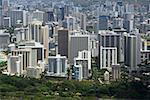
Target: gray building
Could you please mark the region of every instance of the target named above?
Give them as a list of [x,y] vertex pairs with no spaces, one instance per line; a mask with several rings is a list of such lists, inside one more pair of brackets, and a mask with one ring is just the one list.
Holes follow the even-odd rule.
[[98,37],[99,41],[99,51],[101,46],[104,47],[116,47],[117,49],[117,56],[118,60],[117,61],[118,63],[122,61],[123,61],[123,57],[124,53],[123,55],[123,49],[121,45],[122,45],[121,40],[122,42],[121,38],[121,34],[117,34],[116,32],[110,31],[99,31]]
[[17,26],[17,23],[20,22],[25,26],[27,25],[27,11],[23,10],[13,10],[9,12],[9,15],[11,19],[11,25],[13,26]]
[[73,63],[73,59],[78,56],[78,52],[81,51],[85,50],[90,51],[91,46],[90,41],[90,36],[89,35],[77,34],[73,34],[75,35],[71,35],[70,38],[70,44],[69,57],[69,61],[72,65]]
[[102,15],[104,16],[99,16],[98,21],[98,29],[101,30],[107,30],[108,29],[108,25],[109,17],[107,16]]
[[134,35],[126,34],[124,37],[124,52],[125,50],[124,55],[125,65],[128,66],[130,71],[135,70],[137,69],[137,65],[140,64],[140,55],[141,57],[140,53],[137,52],[141,50],[140,49],[138,46],[139,46],[138,41],[138,39],[136,35]]
[[69,53],[69,31],[66,29],[60,29],[62,30],[58,30],[58,52],[60,55],[68,57]]
[[126,29],[128,33],[132,31],[133,31],[134,27],[134,15],[131,13],[127,13],[125,14],[124,15],[123,28],[125,28]]
[[7,49],[10,42],[10,37],[9,33],[4,33],[3,30],[0,30],[0,50],[4,50]]

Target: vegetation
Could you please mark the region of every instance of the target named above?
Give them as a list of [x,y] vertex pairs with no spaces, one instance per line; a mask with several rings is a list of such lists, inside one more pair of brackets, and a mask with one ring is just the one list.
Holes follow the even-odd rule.
[[4,61],[0,62],[0,73],[3,73],[1,72],[7,68],[7,61]]
[[146,99],[150,98],[148,94],[150,93],[150,91],[147,87],[147,86],[142,84],[142,82],[137,81],[133,81],[129,82],[122,80],[108,85],[102,84],[104,85],[95,82],[93,81],[82,81],[64,80],[59,81],[57,80],[39,79],[23,78],[15,76],[9,76],[0,74],[0,98],[5,99],[30,99],[39,99],[37,100],[46,99],[53,99],[58,100],[63,98],[69,100],[78,100],[82,99],[85,100],[89,100],[99,98],[122,98],[141,99]]
[[4,67],[7,66],[7,61],[4,61],[0,62],[0,67]]

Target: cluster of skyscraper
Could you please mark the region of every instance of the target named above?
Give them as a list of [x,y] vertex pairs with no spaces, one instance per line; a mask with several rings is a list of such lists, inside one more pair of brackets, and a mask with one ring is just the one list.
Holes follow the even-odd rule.
[[[150,10],[150,3],[144,10],[140,8],[143,5],[138,5],[125,3],[121,0],[114,2],[108,0],[103,3],[99,3],[94,5],[90,5],[88,9],[84,11],[83,7],[74,5],[72,1],[66,0],[58,2],[56,1],[48,1],[46,4],[44,1],[36,0],[29,3],[29,0],[20,2],[18,4],[14,4],[14,2],[9,3],[9,0],[0,0],[0,25],[3,30],[0,30],[0,49],[4,50],[8,48],[10,52],[8,59],[8,66],[7,73],[13,75],[23,75],[29,77],[41,78],[39,77],[45,70],[47,76],[62,77],[66,77],[70,74],[68,70],[71,68],[72,78],[77,80],[88,79],[92,74],[92,58],[98,58],[97,64],[99,67],[99,69],[106,69],[113,74],[113,78],[116,79],[120,77],[119,72],[121,64],[124,63],[127,67],[129,71],[137,70],[139,64],[146,60],[150,60],[150,40],[144,37],[150,37],[150,19],[146,15]],[[5,29],[9,29],[14,28],[14,33],[9,34]],[[107,72],[105,76],[108,76]]]

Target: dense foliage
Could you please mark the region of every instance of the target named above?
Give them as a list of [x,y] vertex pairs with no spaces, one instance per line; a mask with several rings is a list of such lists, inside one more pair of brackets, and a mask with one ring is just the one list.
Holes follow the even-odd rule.
[[132,81],[133,82],[120,81],[112,83],[113,84],[106,85],[97,83],[99,82],[89,81],[85,81],[77,82],[79,81],[58,80],[42,79],[38,80],[36,79],[24,78],[13,76],[8,76],[0,74],[0,98],[5,99],[20,98],[20,99],[24,98],[29,99],[35,98],[34,99],[38,98],[39,99],[60,99],[60,97],[63,98],[71,100],[73,99],[78,100],[83,99],[83,97],[87,99],[86,100],[90,99],[99,98],[123,98],[146,99],[150,98],[148,94],[150,94],[150,90],[146,87],[148,86],[143,85],[142,82]]

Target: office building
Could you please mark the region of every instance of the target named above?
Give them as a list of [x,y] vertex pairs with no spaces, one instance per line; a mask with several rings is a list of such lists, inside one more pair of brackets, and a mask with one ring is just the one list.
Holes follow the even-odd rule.
[[90,39],[90,35],[83,34],[79,33],[74,33],[76,34],[70,35],[70,41],[69,56],[69,61],[72,65],[73,63],[73,61],[75,57],[78,57],[78,52],[81,51],[85,50],[90,51],[91,49]]
[[109,22],[108,24],[109,18],[110,17],[106,16],[102,15],[104,16],[99,16],[98,21],[98,30],[107,30],[109,25],[108,26]]
[[54,15],[54,11],[53,10],[49,10],[45,12],[44,15],[44,22],[47,22],[45,23],[50,22],[56,21],[55,20]]
[[29,26],[30,37],[29,35],[31,41],[32,40],[33,40],[37,42],[40,42],[40,37],[41,39],[40,34],[44,34],[42,33],[41,32],[42,22],[35,19],[33,22],[32,20],[32,22]]
[[62,56],[58,54],[55,56],[49,56],[48,59],[48,68],[47,75],[50,76],[56,76],[63,77],[67,77],[67,71],[68,65],[67,64],[67,60],[66,56]]
[[27,14],[28,12],[24,10],[16,9],[18,10],[11,10],[9,13],[9,15],[11,19],[11,25],[13,26],[17,26],[17,23],[18,21],[24,25],[22,26],[26,26],[28,23],[27,18]]
[[29,28],[27,27],[22,27],[24,26],[17,28],[14,29],[14,33],[16,36],[16,43],[23,42],[21,41],[26,41],[30,40],[29,37]]
[[57,21],[63,21],[65,17],[65,11],[64,7],[58,7],[57,12]]
[[[35,53],[37,58],[36,62],[37,60],[37,62],[40,61],[44,62],[44,47],[41,43],[33,41],[25,41],[18,44],[18,49],[30,49],[34,51],[33,53]],[[37,65],[37,64],[36,63],[36,65]]]
[[43,26],[41,21],[35,20],[33,21],[32,22],[29,26],[29,38],[30,40],[34,40],[35,42],[39,42],[44,45],[45,52],[44,55],[45,58],[48,58],[48,49],[49,51],[48,43],[49,39],[48,41],[49,35],[49,27],[47,25]]
[[80,14],[80,26],[82,30],[86,31],[86,15],[84,14]]
[[[24,57],[22,58],[23,59],[21,65],[24,68],[22,69],[23,71],[22,71],[22,74],[24,74],[25,75],[26,74],[26,71],[28,66],[31,66],[31,65],[34,66],[35,63],[34,62],[35,62],[35,59],[37,59],[35,58],[35,55],[32,55],[31,51],[32,52],[31,50],[28,49],[18,49],[18,50],[13,50],[13,51],[11,51],[11,56],[19,56],[19,55],[22,55]],[[11,64],[11,61],[10,61]],[[31,55],[32,55],[32,56]]]
[[35,10],[37,11],[33,11],[32,17],[32,21],[36,19],[37,20],[41,22],[45,21],[44,20],[44,12],[43,11]]
[[112,48],[116,47],[117,49],[117,61],[118,63],[123,61],[124,60],[124,56],[123,51],[124,53],[124,47],[122,47],[123,43],[122,42],[122,35],[120,34],[115,33],[117,32],[111,31],[99,31],[98,37],[99,41],[99,50],[102,50],[100,48],[101,46],[105,48],[106,47],[111,47],[109,48],[113,47]]
[[140,46],[140,44],[138,44],[138,40],[139,41],[136,35],[132,34],[133,35],[129,34],[125,34],[124,39],[124,50],[125,48],[124,52],[125,50],[124,54],[125,53],[124,55],[125,59],[124,57],[125,63],[125,65],[128,66],[129,70],[132,71],[137,69],[137,65],[140,64],[140,58],[141,60],[140,56],[141,57],[140,53],[137,52],[141,50],[140,49],[138,46]]
[[112,70],[111,65],[116,65],[117,63],[117,48],[115,47],[102,47],[101,45],[100,50],[100,58],[99,56],[100,60],[100,69],[106,69],[111,70],[111,68]]
[[133,31],[134,27],[134,15],[131,13],[128,13],[124,14],[123,28],[126,29],[127,32],[129,33]]
[[59,30],[58,31],[58,53],[63,56],[66,56],[68,59],[69,51],[69,31],[66,29],[61,29]]
[[48,13],[48,21],[54,21],[55,20],[54,15],[55,14],[51,11],[46,13]]
[[[28,42],[23,42],[19,44],[18,45],[18,49],[11,51],[11,55],[14,56],[19,56],[17,55],[22,54],[23,56],[23,66],[22,64],[23,68],[24,74],[26,74],[27,69],[29,66],[34,67],[35,67],[39,66],[40,63],[43,62],[44,62],[44,49],[43,45],[42,45],[39,43],[32,41],[26,41]],[[44,70],[44,66],[40,66],[42,69],[43,72]]]
[[63,23],[63,27],[68,29],[70,31],[76,30],[76,21],[75,17],[70,16],[66,16],[68,17],[65,17],[65,19]]
[[78,53],[78,57],[75,57],[74,60],[74,66],[79,65],[83,66],[82,67],[82,72],[83,70],[82,75],[83,79],[88,79],[91,75],[90,71],[91,73],[91,52],[90,51],[82,50],[84,51],[79,51]]

